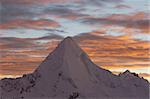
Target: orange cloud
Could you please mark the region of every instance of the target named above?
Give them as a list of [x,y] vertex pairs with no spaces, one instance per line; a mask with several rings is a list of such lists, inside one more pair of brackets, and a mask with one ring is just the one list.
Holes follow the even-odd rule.
[[139,12],[137,13],[133,13],[129,15],[125,14],[112,14],[112,15],[101,18],[97,18],[91,17],[90,19],[90,17],[83,19],[83,23],[94,25],[103,25],[105,27],[114,27],[118,26],[119,27],[123,27],[127,29],[127,30],[130,29],[137,29],[142,31],[142,33],[149,33],[149,20],[148,15],[149,17],[148,13],[143,12]]
[[[49,38],[49,41],[50,42],[44,43],[34,43],[33,41],[44,39],[48,39],[48,38],[44,37],[38,38],[21,38],[1,38],[0,41],[1,41],[0,44],[0,77],[17,77],[24,74],[29,73],[31,73],[44,59],[57,45],[59,41],[60,37],[59,39],[57,36],[53,36],[53,40]],[[54,37],[56,37],[57,38],[55,40]],[[22,46],[19,46],[20,45]]]
[[60,26],[59,23],[56,22],[52,20],[41,19],[39,20],[14,20],[9,22],[3,23],[0,24],[0,29],[6,29],[17,28],[21,27],[28,28],[37,29],[41,29],[45,27],[56,27]]

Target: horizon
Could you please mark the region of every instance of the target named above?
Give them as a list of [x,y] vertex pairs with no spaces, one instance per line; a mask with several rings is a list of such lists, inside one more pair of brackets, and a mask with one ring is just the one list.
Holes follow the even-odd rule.
[[0,0],[1,4],[0,31],[0,78],[19,77],[24,74],[31,73],[45,58],[48,54],[52,52],[60,41],[66,37],[69,36],[73,37],[76,42],[89,56],[92,61],[97,65],[103,68],[107,69],[111,71],[115,74],[129,70],[138,74],[146,79],[150,82],[150,68],[149,51],[150,45],[149,22],[148,1],[146,0],[140,1],[142,0],[121,0],[117,1],[107,0],[106,1],[102,0],[54,0],[36,0],[38,1],[30,0],[20,0],[22,1],[14,0]]

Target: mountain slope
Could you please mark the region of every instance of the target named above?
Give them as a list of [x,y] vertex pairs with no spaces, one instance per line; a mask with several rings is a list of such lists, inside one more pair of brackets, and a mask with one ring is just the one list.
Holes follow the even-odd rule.
[[84,99],[148,99],[149,89],[149,84],[147,81],[128,71],[127,71],[123,73],[118,76],[113,74],[109,71],[101,68],[95,65],[89,58],[86,54],[75,42],[71,37],[67,37],[62,41],[54,51],[47,56],[47,57],[32,74],[22,75],[24,76],[19,78],[13,79],[12,78],[6,79],[2,79],[0,82],[1,94],[1,98],[4,99],[77,99],[75,98]]

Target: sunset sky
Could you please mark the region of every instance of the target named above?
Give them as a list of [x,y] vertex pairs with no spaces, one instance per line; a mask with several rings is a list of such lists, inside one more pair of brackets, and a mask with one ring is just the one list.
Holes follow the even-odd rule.
[[69,36],[73,36],[75,40],[97,65],[110,70],[115,73],[123,72],[128,69],[133,72],[135,72],[144,77],[150,80],[150,55],[149,51],[150,45],[149,19],[148,6],[150,6],[148,0],[0,0],[1,5],[0,8],[0,78],[9,77],[16,77],[26,73],[31,73],[44,59],[57,45],[64,37]]

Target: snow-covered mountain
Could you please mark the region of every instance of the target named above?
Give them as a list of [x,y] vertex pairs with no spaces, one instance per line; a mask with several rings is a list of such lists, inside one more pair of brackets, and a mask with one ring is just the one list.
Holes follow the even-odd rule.
[[0,99],[149,99],[149,82],[146,80],[142,78],[138,77],[138,75],[129,71],[124,71],[126,72],[119,74],[121,75],[115,75],[113,74],[109,71],[101,68],[96,65],[91,61],[87,55],[75,42],[71,37],[67,37],[62,41],[54,51],[47,56],[47,57],[39,66],[33,73],[24,75],[22,77],[18,78],[6,78],[1,80],[0,83]]

